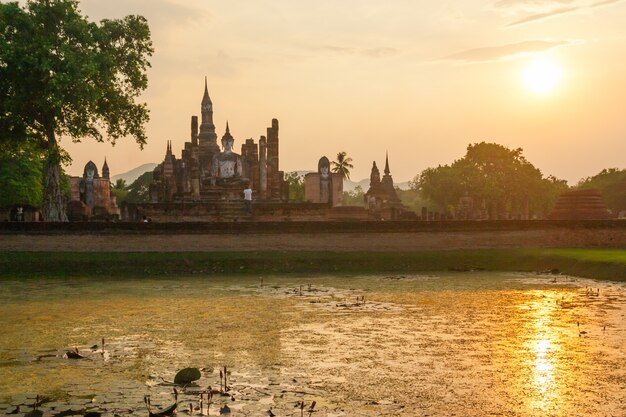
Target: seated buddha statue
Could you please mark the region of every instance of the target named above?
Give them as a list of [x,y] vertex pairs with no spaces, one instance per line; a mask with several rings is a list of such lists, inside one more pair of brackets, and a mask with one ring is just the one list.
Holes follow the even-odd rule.
[[213,156],[211,167],[211,175],[216,184],[220,184],[243,183],[247,181],[242,177],[243,171],[242,159],[240,155],[232,151],[234,140],[229,131],[228,123],[227,122],[226,131],[221,140],[223,151]]

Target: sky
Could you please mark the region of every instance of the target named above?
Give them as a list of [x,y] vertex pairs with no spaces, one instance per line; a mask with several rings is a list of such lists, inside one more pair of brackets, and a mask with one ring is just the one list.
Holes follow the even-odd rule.
[[177,157],[190,137],[190,116],[199,115],[205,76],[213,104],[218,144],[228,120],[237,151],[248,137],[257,140],[276,117],[280,124],[280,170],[315,170],[320,156],[334,157],[343,150],[353,159],[352,180],[368,178],[373,160],[382,168],[387,151],[394,181],[407,181],[426,168],[450,163],[464,156],[468,144],[486,141],[524,150],[524,156],[544,173],[573,183],[609,167],[626,168],[626,30],[626,0],[488,0],[438,1],[416,0],[81,0],[80,9],[92,21],[138,13],[148,18],[155,50],[148,74],[150,84],[140,99],[148,104],[151,119],[146,128],[149,143],[141,151],[132,138],[119,139],[115,146],[86,139],[77,145],[64,138],[61,143],[74,159],[67,173],[81,176],[84,165],[91,159],[100,167],[106,157],[113,176],[149,162],[162,162],[169,139]]

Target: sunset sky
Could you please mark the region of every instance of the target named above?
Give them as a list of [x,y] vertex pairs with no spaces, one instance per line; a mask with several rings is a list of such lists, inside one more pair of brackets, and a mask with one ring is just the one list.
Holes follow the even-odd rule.
[[381,165],[388,150],[393,180],[407,181],[425,168],[449,163],[463,156],[468,143],[488,141],[523,149],[527,159],[544,172],[573,183],[606,167],[626,168],[626,0],[493,0],[489,1],[361,0],[228,0],[81,0],[80,9],[93,20],[139,14],[149,19],[155,51],[147,90],[142,98],[151,110],[151,120],[147,126],[148,144],[142,152],[132,139],[119,140],[115,147],[88,139],[80,144],[62,141],[74,161],[67,171],[78,176],[90,158],[100,167],[106,155],[113,176],[149,162],[161,162],[169,139],[177,157],[190,135],[190,115],[198,115],[206,75],[219,139],[228,120],[237,152],[245,138],[259,139],[274,117],[280,121],[280,168],[285,171],[314,170],[321,155],[333,159],[338,151],[346,151],[354,160],[353,180],[368,177],[373,160]]

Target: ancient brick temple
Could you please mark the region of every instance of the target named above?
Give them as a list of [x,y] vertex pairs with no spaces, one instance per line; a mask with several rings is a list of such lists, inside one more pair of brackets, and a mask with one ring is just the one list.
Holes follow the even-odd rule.
[[82,177],[70,177],[70,201],[68,205],[68,218],[73,221],[98,220],[114,220],[119,218],[120,211],[116,203],[116,197],[111,191],[110,175],[108,165],[105,159],[102,169],[102,176],[99,175],[98,169],[94,162],[90,161],[85,165]]
[[382,180],[378,168],[374,160],[370,176],[370,186],[364,197],[365,199],[366,207],[376,218],[388,220],[395,220],[403,218],[412,214],[408,207],[404,206],[398,196],[394,186],[389,165],[388,155],[386,155],[384,173]]
[[152,203],[189,202],[211,202],[216,203],[222,201],[241,200],[243,190],[247,184],[251,185],[255,201],[286,201],[288,194],[288,188],[283,178],[283,172],[279,170],[279,129],[278,120],[273,119],[266,136],[261,136],[257,144],[253,139],[247,139],[241,146],[241,155],[233,151],[234,140],[227,122],[225,132],[221,139],[222,149],[217,142],[216,128],[213,122],[213,106],[205,80],[205,87],[201,105],[201,118],[199,126],[197,116],[191,116],[191,126],[190,141],[185,144],[179,159],[173,153],[170,141],[168,142],[164,160],[154,170],[150,193]]
[[607,219],[611,217],[602,199],[602,195],[600,191],[596,189],[583,189],[564,193],[560,195],[550,216],[551,220],[580,220],[603,219]]

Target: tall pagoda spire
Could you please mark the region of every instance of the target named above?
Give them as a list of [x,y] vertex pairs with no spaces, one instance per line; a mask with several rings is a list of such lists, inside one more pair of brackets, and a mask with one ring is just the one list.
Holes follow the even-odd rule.
[[384,173],[385,175],[389,175],[390,173],[388,158],[388,151],[386,151],[386,157]]
[[211,155],[220,151],[216,141],[217,137],[215,130],[215,126],[213,122],[213,109],[211,100],[209,96],[208,89],[207,79],[205,76],[205,87],[201,104],[201,121],[198,138],[199,145],[200,147],[201,157],[210,161]]
[[[209,111],[210,111],[212,115],[212,104],[208,91],[207,77],[205,75],[205,87],[203,96],[201,104],[202,108],[202,112]],[[203,116],[203,122],[205,121]]]
[[106,160],[106,156],[105,155],[104,165],[103,163],[102,172],[103,178],[109,178],[110,174],[109,168]]

